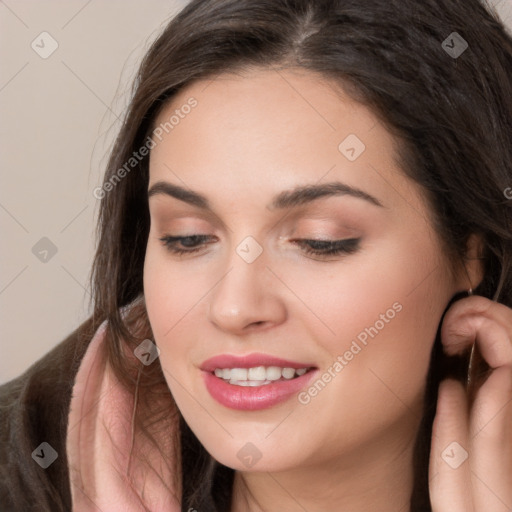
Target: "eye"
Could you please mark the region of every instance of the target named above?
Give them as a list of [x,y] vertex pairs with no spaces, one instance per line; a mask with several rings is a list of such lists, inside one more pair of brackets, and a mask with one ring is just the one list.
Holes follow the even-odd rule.
[[[178,255],[197,252],[201,249],[201,245],[197,246],[197,243],[203,244],[207,241],[213,237],[206,235],[171,236],[167,235],[160,238],[165,247],[171,252]],[[179,243],[183,246],[189,249],[184,249],[177,247],[177,243]]]
[[[351,238],[353,239],[331,240],[297,239],[291,241],[303,248],[306,254],[322,257],[343,254],[351,254],[358,250],[360,242],[360,238]],[[215,237],[208,235],[198,235],[174,236],[166,235],[159,239],[168,250],[174,254],[181,255],[198,252],[208,241]],[[179,243],[183,247],[178,247]]]
[[360,238],[352,238],[354,239],[330,240],[323,240],[303,239],[291,240],[295,243],[304,248],[305,253],[322,257],[323,256],[329,256],[341,254],[347,254],[354,253],[359,248]]

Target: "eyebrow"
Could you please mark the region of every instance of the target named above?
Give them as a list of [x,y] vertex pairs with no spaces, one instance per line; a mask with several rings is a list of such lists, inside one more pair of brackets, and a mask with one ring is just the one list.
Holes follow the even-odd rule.
[[[278,194],[274,197],[269,205],[269,210],[292,208],[306,204],[320,198],[346,195],[361,199],[379,207],[385,208],[383,204],[376,198],[370,194],[358,188],[339,182],[328,182],[330,183],[298,186],[292,189],[283,191]],[[158,181],[148,190],[148,198],[161,194],[173,197],[184,202],[202,209],[213,211],[210,203],[205,196],[189,189],[163,181]]]

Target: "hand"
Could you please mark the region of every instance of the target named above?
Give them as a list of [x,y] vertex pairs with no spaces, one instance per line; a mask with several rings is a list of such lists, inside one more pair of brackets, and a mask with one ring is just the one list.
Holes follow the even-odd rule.
[[490,375],[476,391],[473,403],[469,400],[465,387],[455,379],[446,379],[441,382],[433,429],[429,471],[430,491],[433,512],[512,512],[512,309],[481,296],[470,296],[454,303],[445,315],[441,331],[442,344],[447,355],[456,355],[468,350],[476,340],[476,347],[490,368]]

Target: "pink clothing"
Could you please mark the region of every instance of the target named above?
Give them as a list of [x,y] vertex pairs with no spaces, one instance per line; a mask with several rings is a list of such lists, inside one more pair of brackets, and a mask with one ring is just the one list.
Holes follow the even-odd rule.
[[[106,321],[99,327],[89,345],[80,365],[74,384],[68,420],[66,444],[73,508],[73,512],[136,512],[149,510],[153,512],[180,512],[180,495],[172,487],[172,471],[155,449],[149,449],[149,443],[138,434],[135,440],[134,449],[135,454],[149,454],[150,466],[140,461],[136,456],[132,458],[130,474],[135,483],[133,487],[128,483],[128,460],[131,444],[131,422],[133,410],[133,396],[122,387],[108,364],[105,339]],[[176,458],[167,430],[163,429],[160,446],[174,462]],[[178,428],[170,424],[168,428]]]

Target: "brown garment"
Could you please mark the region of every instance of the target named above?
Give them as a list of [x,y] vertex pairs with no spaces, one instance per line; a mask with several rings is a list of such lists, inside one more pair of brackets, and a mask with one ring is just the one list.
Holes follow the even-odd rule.
[[[27,512],[31,511],[52,512],[71,512],[71,498],[66,451],[66,434],[71,395],[75,377],[82,359],[90,342],[101,322],[90,317],[48,353],[37,361],[21,375],[0,387],[0,511],[5,512]],[[58,455],[57,459],[44,470],[32,456],[33,451],[43,442],[48,442]]]

